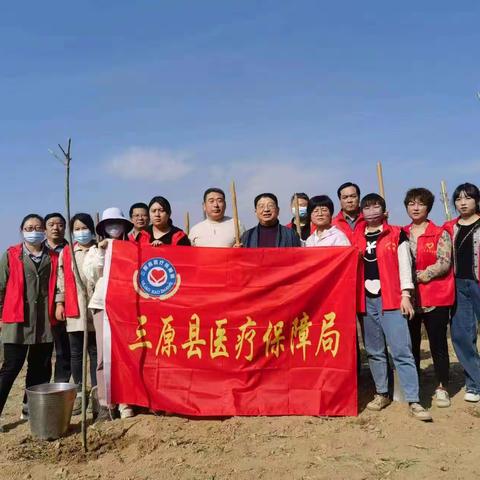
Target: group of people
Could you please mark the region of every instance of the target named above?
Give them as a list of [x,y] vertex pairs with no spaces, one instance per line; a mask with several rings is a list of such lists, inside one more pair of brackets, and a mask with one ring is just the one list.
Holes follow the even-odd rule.
[[[326,194],[310,198],[304,193],[296,193],[291,199],[293,219],[287,226],[280,225],[278,199],[273,193],[260,193],[253,201],[258,224],[249,230],[239,225],[241,237],[238,242],[235,221],[226,215],[226,194],[219,188],[207,188],[203,197],[205,219],[186,232],[173,224],[171,206],[166,198],[157,195],[148,203],[136,203],[130,207],[128,219],[116,206],[106,209],[96,227],[91,216],[85,213],[75,214],[69,225],[73,238],[73,246],[65,241],[66,220],[59,212],[42,216],[29,213],[20,224],[22,242],[9,248],[0,259],[0,304],[4,358],[0,373],[0,417],[12,386],[27,359],[26,388],[52,380],[52,353],[55,348],[54,382],[70,382],[71,376],[78,389],[73,413],[80,413],[81,407],[83,329],[87,321],[92,411],[98,421],[111,419],[116,415],[126,418],[135,414],[132,406],[123,404],[116,406],[107,403],[103,373],[103,333],[105,294],[103,271],[106,248],[113,239],[154,245],[254,248],[355,246],[360,251],[357,289],[357,312],[369,365],[376,391],[366,408],[378,412],[391,403],[392,384],[390,380],[389,349],[411,416],[422,421],[431,421],[431,413],[419,404],[419,388],[421,327],[423,323],[427,332],[437,383],[433,402],[438,407],[450,407],[447,329],[450,323],[452,344],[465,372],[464,401],[480,402],[480,359],[477,347],[477,332],[480,315],[480,190],[469,182],[457,186],[452,199],[459,216],[439,227],[428,218],[435,196],[426,188],[413,188],[406,193],[404,204],[412,223],[403,227],[390,225],[384,197],[372,192],[362,197],[356,184],[347,181],[337,189],[340,212],[334,217],[334,203]],[[28,405],[24,396],[21,418],[28,418]],[[71,255],[75,256],[78,272],[74,268]]]

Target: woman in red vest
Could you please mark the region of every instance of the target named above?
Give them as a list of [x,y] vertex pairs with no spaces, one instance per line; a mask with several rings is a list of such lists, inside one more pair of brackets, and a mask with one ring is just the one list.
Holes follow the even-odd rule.
[[447,339],[447,329],[450,317],[450,307],[454,304],[455,294],[455,286],[451,258],[452,242],[449,234],[445,229],[434,224],[428,218],[434,202],[434,195],[428,190],[424,188],[413,188],[407,192],[404,202],[408,214],[413,222],[403,229],[407,234],[414,263],[416,285],[415,300],[416,312],[414,318],[408,322],[412,341],[412,351],[415,359],[417,370],[420,374],[420,360],[421,326],[423,321],[428,336],[437,382],[437,386],[433,400],[437,407],[450,407],[450,400],[447,390],[449,379],[449,357]]
[[88,333],[88,339],[87,343],[90,362],[90,375],[92,388],[97,385],[96,369],[97,363],[97,353],[95,332],[92,313],[87,307],[93,292],[91,288],[87,288],[87,280],[83,272],[83,263],[88,252],[95,244],[95,229],[92,217],[85,213],[78,213],[72,217],[70,224],[74,243],[73,249],[81,280],[86,289],[86,296],[82,292],[78,279],[75,277],[70,246],[66,246],[60,254],[58,267],[56,293],[55,299],[56,303],[56,319],[66,323],[71,355],[71,370],[73,379],[77,387],[77,395],[73,410],[73,415],[81,413],[82,367],[84,331],[84,322],[87,321]]
[[386,209],[385,201],[379,194],[371,193],[362,198],[360,205],[366,224],[363,232],[356,231],[355,243],[360,250],[362,258],[359,270],[360,280],[357,287],[359,311],[363,316],[364,341],[370,368],[375,383],[376,393],[372,401],[366,405],[369,410],[378,411],[388,406],[391,402],[389,395],[389,387],[387,346],[391,353],[393,360],[405,398],[409,405],[409,414],[420,421],[431,421],[432,417],[419,403],[419,390],[418,377],[412,352],[410,335],[407,323],[415,314],[410,298],[413,287],[411,254],[405,232],[400,227],[387,224],[385,215]]
[[190,246],[191,244],[188,237],[185,232],[173,225],[171,218],[171,206],[167,199],[161,196],[154,196],[149,204],[150,225],[146,230],[150,237],[150,242],[153,246],[168,245],[173,245]]
[[[51,375],[51,361],[53,346],[53,338],[51,326],[56,323],[54,316],[54,296],[56,277],[57,255],[50,253],[43,243],[45,239],[45,223],[43,218],[36,214],[29,214],[22,220],[20,228],[24,242],[9,248],[0,260],[0,307],[2,322],[2,341],[4,348],[4,359],[0,372],[0,416],[2,412],[12,386],[27,358],[28,362],[26,378],[26,387],[49,382]],[[21,419],[28,419],[28,407],[24,396]]]

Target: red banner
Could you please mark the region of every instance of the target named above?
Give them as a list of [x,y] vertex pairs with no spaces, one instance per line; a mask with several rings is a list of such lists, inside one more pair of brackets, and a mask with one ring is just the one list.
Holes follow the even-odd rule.
[[108,276],[106,308],[110,329],[110,342],[107,328],[106,362],[112,403],[127,403],[175,413],[196,416],[266,415],[357,415],[355,290],[358,252],[352,247],[253,249],[236,249],[138,246],[132,243],[115,241],[107,259],[106,272]]

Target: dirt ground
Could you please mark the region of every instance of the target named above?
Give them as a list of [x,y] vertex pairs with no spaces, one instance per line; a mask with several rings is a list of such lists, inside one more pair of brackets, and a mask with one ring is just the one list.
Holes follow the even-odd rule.
[[[89,452],[85,455],[81,447],[79,417],[73,417],[71,429],[66,437],[50,443],[31,439],[28,422],[19,422],[23,378],[17,381],[7,404],[3,419],[7,432],[0,435],[0,479],[115,479],[243,479],[395,479],[412,478],[435,479],[480,479],[480,405],[463,402],[463,372],[452,352],[452,383],[450,388],[453,404],[451,408],[441,409],[432,407],[433,423],[423,423],[408,417],[406,405],[396,402],[382,412],[376,413],[364,409],[373,392],[368,366],[364,363],[361,376],[359,397],[360,413],[357,418],[261,417],[193,420],[174,416],[139,415],[134,418],[95,425],[89,428]],[[435,387],[433,369],[428,351],[423,351],[422,370],[422,401],[425,406],[431,406],[431,396]]]

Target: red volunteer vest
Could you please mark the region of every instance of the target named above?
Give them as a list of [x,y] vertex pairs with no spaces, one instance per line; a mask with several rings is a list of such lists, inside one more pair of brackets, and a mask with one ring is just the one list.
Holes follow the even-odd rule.
[[78,301],[78,293],[74,273],[72,266],[73,265],[70,248],[67,244],[63,250],[64,287],[65,311],[65,316],[71,318],[75,318],[80,316]]
[[[396,310],[400,308],[401,296],[401,292],[399,274],[398,256],[397,252],[399,239],[402,227],[392,226],[384,222],[383,226],[383,230],[378,239],[376,249],[377,258],[381,288],[382,305],[384,310]],[[357,294],[357,305],[358,311],[364,313],[366,309],[365,304],[364,268],[363,259],[361,259],[358,271]],[[363,256],[365,252],[366,248],[365,227],[361,230],[356,228],[354,241]]]
[[[450,306],[454,304],[455,298],[455,284],[453,270],[451,267],[449,272],[443,277],[433,279],[427,283],[418,283],[416,301],[417,305],[424,307],[443,306]],[[437,251],[438,242],[441,236],[446,229],[438,226],[430,221],[424,233],[418,237],[417,242],[416,270],[423,270],[435,263],[437,259],[436,255]],[[403,228],[409,237],[411,224]]]
[[142,230],[135,235],[134,233],[130,233],[128,236],[128,240],[133,242],[142,243],[150,243],[150,239],[148,231]]
[[177,245],[179,241],[183,238],[187,236],[184,231],[177,231],[172,237],[172,241],[171,245],[175,246],[176,245]]
[[[25,282],[24,277],[23,250],[23,244],[19,244],[9,248],[7,251],[9,270],[9,276],[7,282],[2,317],[3,323],[24,323],[24,288]],[[57,276],[58,256],[55,252],[49,251],[51,266],[48,289],[49,315],[49,320],[51,325],[56,325],[54,310],[54,301]]]
[[354,229],[351,228],[344,216],[342,210],[332,219],[332,224],[341,230],[347,237],[352,245],[355,245],[356,238],[357,234],[364,235],[366,223],[361,212],[355,223]]

